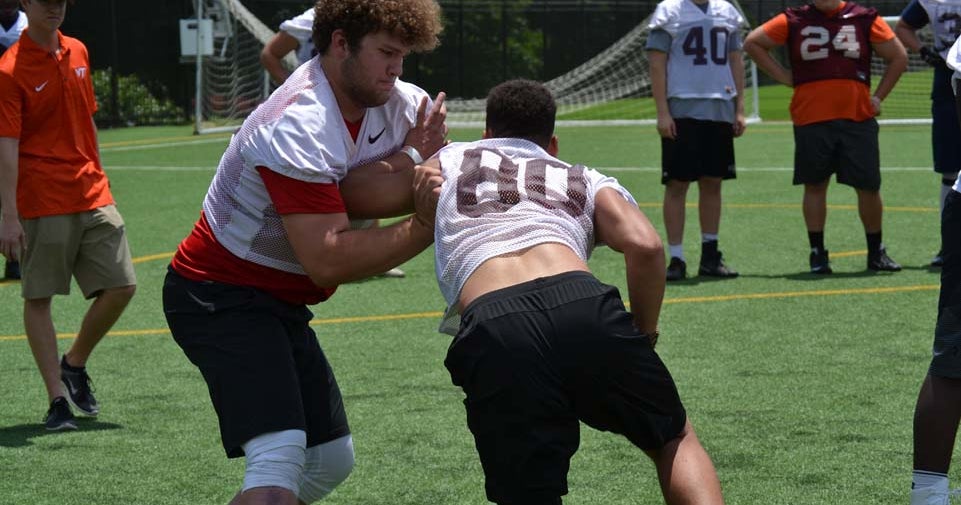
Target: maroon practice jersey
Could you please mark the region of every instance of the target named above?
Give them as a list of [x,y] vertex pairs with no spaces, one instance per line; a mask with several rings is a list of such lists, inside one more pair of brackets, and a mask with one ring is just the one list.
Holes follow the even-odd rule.
[[870,37],[872,25],[878,14],[876,9],[864,7],[848,1],[837,13],[830,17],[811,5],[785,10],[789,30],[787,46],[789,51],[794,85],[812,81],[834,79],[852,79],[870,86],[870,74],[871,52]]

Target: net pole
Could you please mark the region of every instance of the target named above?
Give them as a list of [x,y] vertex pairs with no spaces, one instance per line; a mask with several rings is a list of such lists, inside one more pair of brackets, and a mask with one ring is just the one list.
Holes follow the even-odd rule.
[[202,95],[203,81],[202,68],[203,48],[202,43],[203,39],[202,34],[201,24],[203,16],[203,4],[204,0],[197,0],[196,50],[195,93],[195,134],[201,133],[202,111]]

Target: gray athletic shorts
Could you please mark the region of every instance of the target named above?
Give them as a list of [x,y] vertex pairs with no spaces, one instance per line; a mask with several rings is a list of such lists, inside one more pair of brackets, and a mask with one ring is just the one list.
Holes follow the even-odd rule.
[[945,260],[941,275],[941,286],[938,309],[938,314],[933,347],[933,355],[929,370],[930,375],[939,377],[961,379],[961,194],[951,190],[945,201],[941,229],[943,248],[943,256]]

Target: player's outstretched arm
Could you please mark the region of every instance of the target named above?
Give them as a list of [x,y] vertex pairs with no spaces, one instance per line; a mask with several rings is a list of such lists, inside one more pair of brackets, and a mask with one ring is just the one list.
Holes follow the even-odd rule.
[[635,204],[627,201],[613,188],[602,188],[595,197],[595,231],[598,241],[603,242],[613,249],[623,254],[625,258],[628,294],[636,326],[640,331],[653,335],[656,331],[666,283],[664,250],[662,242],[655,228]]

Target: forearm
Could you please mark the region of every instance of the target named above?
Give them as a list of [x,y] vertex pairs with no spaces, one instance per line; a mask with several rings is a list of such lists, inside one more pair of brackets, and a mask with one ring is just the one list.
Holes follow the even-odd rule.
[[413,215],[405,219],[386,227],[352,230],[346,227],[339,230],[331,230],[305,248],[301,247],[298,251],[298,258],[311,280],[319,286],[333,286],[370,277],[396,267],[420,253],[433,242],[433,229],[421,222]]
[[744,114],[744,99],[745,77],[744,61],[740,52],[735,52],[730,54],[729,62],[735,86],[736,93],[735,102],[736,113],[740,115]]
[[269,54],[262,54],[260,60],[263,67],[268,73],[275,84],[280,84],[284,83],[291,73],[284,66],[281,60]]
[[911,51],[916,53],[920,52],[922,46],[921,42],[916,33],[915,29],[900,19],[896,25],[894,30],[897,37],[906,48]]
[[745,41],[744,46],[745,51],[760,69],[771,77],[776,81],[787,86],[793,86],[793,79],[791,73],[770,55],[769,49],[751,40],[749,35],[749,39]]
[[19,216],[16,198],[16,191],[18,180],[18,153],[19,143],[18,139],[12,138],[0,138],[0,211],[4,220],[19,220]]
[[339,185],[341,194],[351,218],[366,219],[392,217],[409,214],[414,211],[412,187],[414,163],[408,155],[402,152],[397,152],[382,160],[351,169]]
[[629,298],[635,325],[641,331],[652,335],[657,330],[659,317],[665,291],[666,280],[664,272],[666,267],[662,247],[653,247],[635,252],[625,252],[626,272]]
[[666,67],[667,57],[665,53],[658,51],[648,51],[648,57],[651,73],[651,82],[652,96],[654,100],[656,111],[659,116],[670,115],[667,98],[667,88]]

